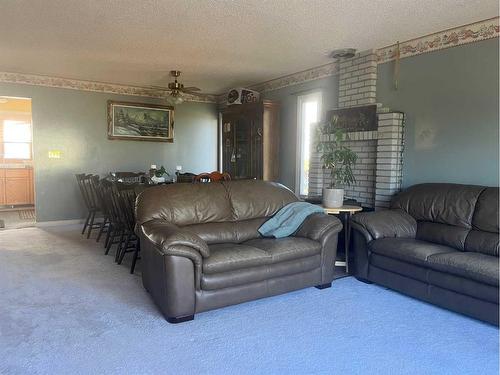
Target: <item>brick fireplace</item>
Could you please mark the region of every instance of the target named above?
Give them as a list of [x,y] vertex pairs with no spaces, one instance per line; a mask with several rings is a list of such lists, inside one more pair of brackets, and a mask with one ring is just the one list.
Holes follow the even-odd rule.
[[[339,62],[339,77],[338,108],[354,108],[377,103],[377,130],[365,131],[352,131],[347,133],[348,137],[344,142],[349,147],[359,156],[354,172],[357,181],[355,185],[346,188],[345,193],[346,198],[352,198],[358,201],[363,206],[377,209],[388,208],[391,196],[400,190],[402,179],[402,159],[404,143],[404,113],[389,111],[376,101],[377,69],[377,56],[372,49],[358,54],[351,58]],[[320,154],[315,152],[311,156],[309,176],[309,195],[321,195],[323,187],[327,186],[330,181],[330,172],[321,168]]]

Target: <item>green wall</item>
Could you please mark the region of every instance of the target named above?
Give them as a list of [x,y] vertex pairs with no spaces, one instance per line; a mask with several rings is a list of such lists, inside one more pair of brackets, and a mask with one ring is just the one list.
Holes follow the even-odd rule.
[[[0,95],[32,98],[34,165],[35,163],[35,193],[37,221],[61,220],[82,218],[85,212],[74,174],[84,172],[104,175],[111,171],[147,171],[151,164],[164,165],[169,172],[175,171],[175,165],[182,165],[184,171],[198,172],[216,170],[217,118],[216,105],[203,103],[185,103],[175,108],[175,143],[107,140],[107,100],[117,100],[148,103],[160,103],[153,99],[46,87],[0,83]],[[62,159],[48,159],[48,152],[53,149],[62,151]]]
[[[399,90],[393,89],[393,62],[378,65],[377,101],[385,107],[406,112],[405,144],[403,186],[424,182],[448,182],[493,185],[498,187],[499,171],[499,55],[498,38],[487,40],[402,59],[400,65]],[[321,90],[323,94],[323,111],[335,108],[337,103],[338,77],[334,76],[264,93],[265,98],[281,101],[280,182],[291,188],[295,189],[297,122],[297,96],[312,91]]]
[[323,117],[325,111],[335,108],[337,103],[338,83],[338,76],[332,76],[325,78],[316,80],[268,92],[263,95],[267,99],[276,100],[280,102],[280,167],[280,182],[291,189],[295,190],[296,177],[297,139],[297,97],[315,91],[321,90],[323,94],[322,107]]
[[[401,59],[399,90],[392,87],[393,62],[380,64],[378,68],[377,101],[394,110],[404,111],[407,116],[406,127],[403,184],[407,186],[422,182],[454,182],[491,185],[498,185],[499,172],[498,57],[498,39],[483,41],[408,58]],[[162,143],[107,140],[106,100],[116,100],[158,103],[157,100],[100,93],[14,84],[0,84],[0,95],[32,98],[33,114],[37,221],[59,220],[81,218],[84,213],[80,196],[74,178],[75,173],[84,172],[104,174],[116,170],[147,170],[150,164],[164,165],[170,172],[179,164],[186,171],[198,172],[216,169],[217,111],[215,104],[185,103],[175,108],[175,140],[174,144]],[[318,90],[323,91],[323,112],[336,107],[337,99],[338,76],[333,76],[264,93],[265,98],[281,101],[280,156],[280,182],[295,190],[297,122],[297,96]],[[63,159],[48,159],[49,149],[63,150]]]
[[402,59],[400,63],[399,90],[393,88],[393,62],[380,64],[378,68],[377,101],[395,110],[400,110],[406,112],[405,144],[403,182],[404,186],[427,182],[449,182],[498,186],[499,170],[499,55],[498,38],[483,41]]

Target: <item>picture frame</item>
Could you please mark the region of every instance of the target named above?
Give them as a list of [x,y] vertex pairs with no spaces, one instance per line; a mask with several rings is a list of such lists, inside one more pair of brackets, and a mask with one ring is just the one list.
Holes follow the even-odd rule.
[[141,141],[164,142],[173,142],[174,136],[174,110],[173,106],[116,101],[109,100],[107,103],[108,119],[108,139],[113,140],[126,140]]
[[333,116],[337,116],[337,125],[338,127],[347,131],[368,131],[377,130],[377,105],[367,105],[363,106],[331,110],[327,112],[327,119],[331,119]]

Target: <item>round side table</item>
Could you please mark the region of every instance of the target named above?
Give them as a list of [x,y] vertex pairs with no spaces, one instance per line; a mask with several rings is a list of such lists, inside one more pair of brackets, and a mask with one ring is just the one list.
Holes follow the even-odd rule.
[[358,212],[362,211],[362,207],[353,205],[346,205],[336,208],[327,208],[323,207],[325,213],[331,215],[337,215],[344,214],[344,244],[345,258],[345,262],[339,261],[335,261],[335,266],[339,266],[344,267],[347,274],[349,274],[349,248],[351,231],[350,220],[352,214]]

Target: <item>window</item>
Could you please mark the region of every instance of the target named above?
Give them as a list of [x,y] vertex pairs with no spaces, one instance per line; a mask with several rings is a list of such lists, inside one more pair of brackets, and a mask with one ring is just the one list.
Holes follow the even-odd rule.
[[297,148],[298,152],[297,159],[298,166],[296,180],[297,187],[296,188],[297,192],[300,196],[304,196],[308,195],[309,187],[309,171],[311,151],[312,129],[312,125],[320,121],[322,94],[321,92],[316,92],[305,95],[298,96],[298,127]]
[[20,159],[27,160],[31,159],[31,146],[32,138],[31,125],[29,122],[9,120],[5,120],[3,123],[3,159]]

